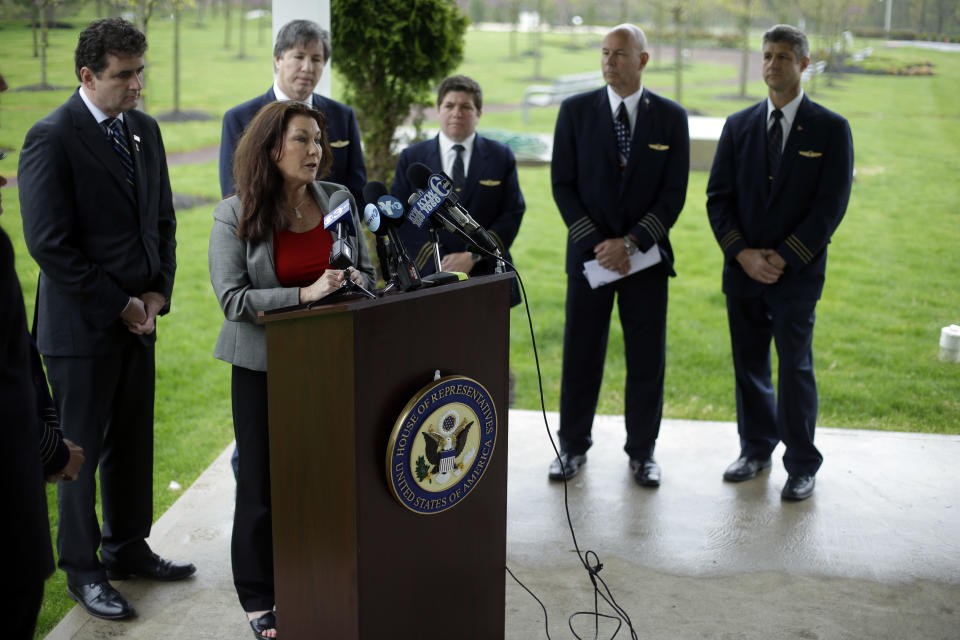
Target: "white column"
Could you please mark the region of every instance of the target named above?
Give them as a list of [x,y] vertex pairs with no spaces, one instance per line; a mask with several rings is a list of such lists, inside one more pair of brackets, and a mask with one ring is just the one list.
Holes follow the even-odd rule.
[[[283,25],[292,20],[299,19],[312,20],[330,32],[330,0],[272,0],[273,43],[276,41],[276,34]],[[315,91],[319,94],[330,97],[330,61],[327,59],[322,75]],[[336,50],[332,54],[336,56]]]

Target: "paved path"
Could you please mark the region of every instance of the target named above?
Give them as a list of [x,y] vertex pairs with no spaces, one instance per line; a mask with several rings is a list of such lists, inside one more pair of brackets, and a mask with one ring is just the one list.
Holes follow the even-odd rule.
[[[640,637],[674,640],[752,640],[957,639],[960,626],[960,480],[955,467],[960,455],[960,437],[820,428],[816,439],[826,458],[814,497],[801,503],[782,503],[778,495],[785,478],[778,447],[773,468],[746,484],[723,483],[720,474],[736,453],[736,426],[731,423],[664,420],[656,453],[665,477],[658,491],[634,485],[621,447],[624,433],[622,417],[597,418],[588,464],[568,488],[570,509],[582,549],[594,549],[605,566],[601,574],[632,619]],[[229,466],[230,445],[155,525],[149,543],[162,554],[197,563],[198,575],[182,583],[117,582],[117,586],[135,605],[140,617],[123,623],[96,620],[75,607],[48,637],[52,640],[191,638],[203,640],[245,638],[250,635],[231,583],[229,547],[234,485]],[[566,617],[593,604],[590,582],[575,558],[564,518],[563,487],[545,479],[551,454],[540,412],[509,411],[507,566],[547,605],[551,638],[571,638]],[[544,638],[543,614],[531,597],[506,576],[506,639]],[[589,621],[579,621],[580,637],[593,637]],[[600,637],[609,639],[614,629],[607,624]],[[547,414],[555,431],[557,414]]]

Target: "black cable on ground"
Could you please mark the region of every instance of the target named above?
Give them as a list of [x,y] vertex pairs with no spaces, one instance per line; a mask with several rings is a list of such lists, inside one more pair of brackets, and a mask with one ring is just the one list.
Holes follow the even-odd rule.
[[[570,513],[568,497],[568,484],[565,473],[563,477],[564,503],[567,523],[577,556],[589,576],[594,589],[594,610],[575,612],[568,619],[568,624],[575,638],[582,640],[573,628],[573,620],[578,616],[593,616],[595,624],[594,639],[599,638],[599,624],[601,619],[617,620],[617,627],[609,638],[613,640],[625,622],[629,630],[631,640],[637,640],[638,636],[627,613],[616,601],[609,587],[599,575],[603,565],[595,551],[589,550],[582,552],[577,540]],[[504,263],[515,271],[522,295],[527,316],[537,375],[542,417],[550,443],[557,459],[561,457],[550,428],[546,413],[541,370],[527,294],[518,270],[513,264],[503,259]],[[545,616],[545,635],[550,640],[546,608],[540,599],[513,574],[509,567],[505,567],[511,577],[540,604]],[[599,599],[603,600],[616,614],[612,615],[599,612]]]

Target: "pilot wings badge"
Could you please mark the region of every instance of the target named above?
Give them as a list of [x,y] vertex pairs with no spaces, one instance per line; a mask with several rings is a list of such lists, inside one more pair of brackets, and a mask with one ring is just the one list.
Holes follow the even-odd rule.
[[479,482],[490,463],[496,442],[497,424],[496,410],[492,398],[484,387],[474,380],[459,376],[447,376],[422,388],[407,405],[395,424],[387,446],[386,466],[389,489],[399,504],[417,513],[430,514],[446,510],[462,500]]

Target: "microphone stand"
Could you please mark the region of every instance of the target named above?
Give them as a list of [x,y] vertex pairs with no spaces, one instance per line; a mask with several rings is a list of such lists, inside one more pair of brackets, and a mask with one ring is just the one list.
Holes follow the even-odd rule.
[[352,281],[350,277],[353,267],[347,267],[344,271],[345,279],[337,289],[327,294],[321,298],[307,304],[305,308],[309,310],[316,306],[330,302],[350,293],[356,293],[371,299],[377,299],[376,295],[368,290],[363,286]]
[[439,247],[439,237],[436,227],[431,227],[428,231],[431,243],[433,244],[433,258],[436,272],[422,278],[425,282],[430,282],[436,285],[459,281],[460,277],[454,273],[442,271]]
[[495,274],[501,274],[505,272],[505,266],[504,261],[501,254],[499,250],[495,251],[496,259],[496,265],[494,271]]
[[429,230],[429,234],[430,240],[433,245],[433,255],[435,268],[435,272],[438,273],[442,271],[441,264],[441,259],[439,249],[439,238],[437,230],[432,227]]
[[347,267],[344,271],[344,280],[336,291],[331,293],[343,292],[344,293],[354,292],[359,293],[371,299],[376,299],[376,295],[351,279],[352,267]]

